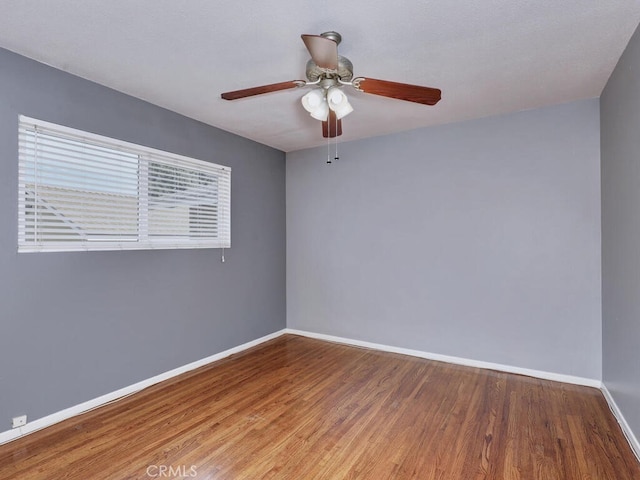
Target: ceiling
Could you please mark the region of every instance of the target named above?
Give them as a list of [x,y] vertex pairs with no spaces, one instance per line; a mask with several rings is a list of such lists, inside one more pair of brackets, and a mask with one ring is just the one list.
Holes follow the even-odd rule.
[[350,89],[346,91],[355,111],[343,120],[344,141],[599,96],[608,78],[640,19],[640,0],[429,0],[398,2],[371,0],[279,0],[270,2],[262,0],[3,0],[0,18],[0,46],[7,49],[220,128],[288,152],[325,144],[320,123],[305,112],[299,100],[305,91],[296,89],[233,101],[221,100],[221,92],[304,78],[305,64],[309,56],[299,35],[335,30],[344,37],[338,52],[353,61],[355,75],[442,88],[442,101],[433,107],[369,95]]

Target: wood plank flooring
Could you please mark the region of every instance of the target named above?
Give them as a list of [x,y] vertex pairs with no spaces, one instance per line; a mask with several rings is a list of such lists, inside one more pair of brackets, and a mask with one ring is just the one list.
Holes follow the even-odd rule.
[[137,394],[0,447],[0,479],[116,479],[183,478],[243,480],[262,479],[344,479],[495,480],[640,480],[640,467],[599,390],[492,371],[470,368],[288,335],[145,390]]

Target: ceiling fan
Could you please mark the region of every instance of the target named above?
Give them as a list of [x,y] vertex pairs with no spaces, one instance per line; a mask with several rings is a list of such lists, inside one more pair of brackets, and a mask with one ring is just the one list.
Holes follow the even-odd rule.
[[440,89],[362,77],[353,78],[353,64],[348,58],[338,55],[337,48],[343,38],[339,33],[331,31],[316,35],[300,35],[311,57],[306,66],[306,76],[308,80],[293,80],[223,93],[221,97],[226,100],[234,100],[261,94],[302,87],[316,87],[301,98],[303,106],[313,118],[322,121],[323,137],[333,138],[342,134],[342,118],[354,110],[342,90],[342,86],[350,86],[361,92],[428,105],[434,105],[442,98]]

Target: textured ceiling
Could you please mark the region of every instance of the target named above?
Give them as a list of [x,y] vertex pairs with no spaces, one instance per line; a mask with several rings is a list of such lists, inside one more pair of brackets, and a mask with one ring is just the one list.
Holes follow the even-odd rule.
[[10,50],[223,129],[288,152],[324,144],[320,123],[308,116],[299,103],[303,90],[291,90],[231,102],[219,99],[222,92],[288,80],[303,79],[308,54],[300,38],[301,33],[318,34],[332,29],[344,37],[338,51],[353,62],[355,75],[442,88],[443,100],[433,107],[368,95],[349,89],[347,93],[355,111],[343,120],[343,141],[599,96],[610,74],[640,19],[640,0],[430,0],[398,2],[371,0],[335,1],[265,0],[2,0],[0,18],[0,46]]

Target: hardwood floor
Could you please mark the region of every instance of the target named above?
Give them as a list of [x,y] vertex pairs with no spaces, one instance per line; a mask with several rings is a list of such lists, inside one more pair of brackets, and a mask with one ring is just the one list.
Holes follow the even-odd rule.
[[251,480],[256,479],[362,479],[477,480],[481,479],[530,480],[640,480],[640,467],[599,390],[492,371],[470,368],[286,335],[242,353],[152,387],[120,401],[66,421],[0,447],[0,479],[119,479],[180,478]]

